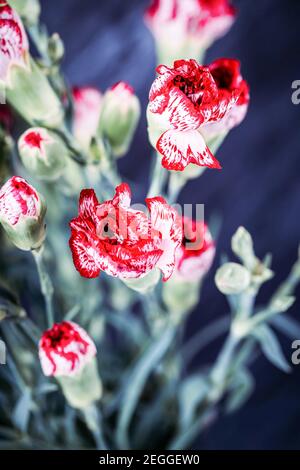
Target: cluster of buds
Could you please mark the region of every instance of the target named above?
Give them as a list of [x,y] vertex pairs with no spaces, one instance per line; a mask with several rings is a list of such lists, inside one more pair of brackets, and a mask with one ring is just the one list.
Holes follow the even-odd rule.
[[98,89],[91,87],[73,88],[74,112],[73,132],[77,140],[84,149],[89,149],[93,137],[100,139],[104,142],[108,143],[114,157],[120,157],[126,154],[130,145],[140,117],[140,103],[131,86],[124,82],[119,82],[114,85],[103,94]]
[[82,409],[86,408],[94,402],[100,399],[102,394],[102,385],[97,371],[96,354],[96,346],[85,330],[73,322],[65,321],[59,324],[54,324],[52,328],[44,332],[39,344],[39,355],[43,372],[47,376],[55,377],[61,386],[65,396],[71,406]]

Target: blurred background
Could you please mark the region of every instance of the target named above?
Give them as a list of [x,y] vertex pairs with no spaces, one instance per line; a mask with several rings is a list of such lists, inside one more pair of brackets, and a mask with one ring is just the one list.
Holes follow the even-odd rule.
[[[219,57],[234,57],[241,61],[243,74],[250,84],[251,100],[249,112],[244,122],[230,133],[217,155],[223,167],[222,171],[206,171],[202,177],[189,183],[181,195],[180,203],[204,203],[207,221],[219,215],[222,221],[217,246],[218,250],[215,263],[204,285],[200,306],[192,313],[187,328],[187,336],[227,311],[226,302],[214,285],[213,277],[222,253],[230,251],[230,239],[239,225],[244,225],[253,235],[258,256],[262,257],[268,252],[273,253],[273,268],[277,276],[263,287],[259,300],[266,300],[286,276],[296,258],[300,235],[300,106],[293,105],[291,99],[293,80],[300,80],[300,0],[262,0],[255,2],[248,0],[233,1],[239,10],[237,21],[227,35],[215,43],[208,53],[207,63]],[[103,90],[120,80],[128,81],[134,88],[143,106],[143,116],[132,147],[128,155],[120,161],[120,169],[124,179],[132,184],[134,202],[142,201],[147,191],[152,154],[147,138],[145,113],[148,100],[148,92],[154,77],[156,63],[153,40],[143,21],[143,12],[149,0],[72,0],[52,1],[42,0],[42,19],[47,25],[50,32],[59,32],[65,42],[66,50],[64,70],[69,82],[74,85],[94,85]],[[300,366],[294,366],[291,374],[285,375],[261,358],[252,366],[257,380],[255,392],[244,408],[235,415],[221,418],[201,436],[194,447],[198,449],[300,449]],[[223,339],[214,343],[194,361],[193,369],[215,359]],[[289,359],[292,352],[290,341],[282,337],[285,353]],[[300,321],[300,304],[298,300],[290,312]]]

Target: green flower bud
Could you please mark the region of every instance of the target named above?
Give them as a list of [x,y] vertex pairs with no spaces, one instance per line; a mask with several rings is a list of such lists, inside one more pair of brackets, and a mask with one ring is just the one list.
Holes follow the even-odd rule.
[[54,33],[50,38],[48,44],[48,52],[51,59],[54,63],[60,62],[64,56],[65,50],[63,42],[58,33]]
[[124,155],[128,150],[138,123],[140,116],[140,104],[138,99],[134,94],[133,89],[127,84],[123,82],[119,82],[106,92],[104,96],[99,126],[99,130],[102,136],[107,139],[115,156],[120,157]]
[[9,80],[6,87],[6,95],[9,102],[18,112],[27,121],[33,125],[38,125],[52,128],[61,127],[63,120],[63,110],[60,101],[43,73],[33,60],[29,59],[27,64],[24,66],[12,63],[9,70]]
[[10,240],[20,249],[27,251],[40,248],[45,238],[45,224],[44,219],[46,211],[46,206],[41,195],[21,177],[14,176],[0,189],[0,221]]
[[27,170],[36,177],[45,180],[55,180],[61,175],[66,165],[66,160],[68,152],[66,147],[60,138],[54,134],[43,128],[30,128],[21,136],[18,142],[18,146],[19,152],[22,162]]
[[256,263],[257,259],[254,252],[253,247],[253,243],[252,238],[249,232],[243,227],[239,227],[238,229],[232,238],[232,249],[236,256],[238,256],[243,263],[248,269],[252,270]]
[[251,280],[251,276],[248,270],[240,264],[229,262],[220,267],[217,272],[215,277],[215,281],[218,288],[223,294],[228,295],[238,294],[242,292],[249,287]]

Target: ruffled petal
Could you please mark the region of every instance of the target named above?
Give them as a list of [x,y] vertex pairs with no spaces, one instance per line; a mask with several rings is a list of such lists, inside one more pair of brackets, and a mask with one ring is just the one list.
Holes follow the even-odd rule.
[[221,167],[219,163],[210,151],[200,133],[196,130],[186,131],[170,130],[162,134],[157,143],[157,151],[163,155],[162,164],[168,170],[184,171],[183,170],[190,162],[200,166],[207,166],[205,167],[220,169]]
[[121,183],[120,185],[116,187],[116,192],[114,197],[112,201],[114,206],[119,206],[125,209],[129,208],[130,207],[131,199],[131,192],[129,186],[125,183]]
[[178,215],[174,209],[166,203],[166,201],[161,197],[154,198],[149,198],[145,200],[150,213],[152,230],[159,232],[161,238],[160,241],[160,249],[162,250],[162,254],[156,265],[163,272],[163,280],[165,281],[169,279],[173,272],[175,267],[175,256],[177,248],[180,246],[182,238],[182,226],[179,220]]
[[197,130],[203,121],[203,117],[201,115],[195,107],[193,103],[182,91],[177,88],[173,87],[169,94],[169,101],[167,111],[169,118],[170,122],[174,128],[182,131],[187,130],[193,129]]
[[69,242],[72,253],[73,259],[74,264],[76,269],[83,277],[90,278],[94,278],[98,277],[100,273],[101,261],[102,259],[97,249],[93,245],[86,237],[83,232],[79,232],[73,231]]
[[172,70],[165,66],[161,65],[161,66],[157,67],[158,77],[154,81],[151,87],[149,94],[149,102],[150,100],[149,107],[150,111],[154,113],[162,113],[165,109],[168,103],[169,98],[168,93],[169,84],[176,74],[175,70]]
[[81,217],[88,218],[92,218],[94,217],[96,208],[99,203],[94,190],[92,189],[85,189],[81,191],[79,201],[79,214]]

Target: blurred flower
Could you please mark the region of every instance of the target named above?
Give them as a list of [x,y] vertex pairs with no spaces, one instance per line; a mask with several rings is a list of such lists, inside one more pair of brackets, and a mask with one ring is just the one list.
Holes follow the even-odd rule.
[[109,89],[104,96],[100,120],[99,130],[103,138],[108,140],[109,143],[114,155],[120,157],[127,153],[139,120],[141,111],[140,108],[140,103],[131,86],[124,82],[119,82]]
[[200,221],[198,222],[185,217],[183,220],[183,236],[181,245],[177,252],[177,263],[175,275],[186,281],[196,282],[200,281],[209,270],[213,262],[215,254],[215,245],[208,227],[205,223]]
[[73,87],[74,112],[73,133],[78,142],[81,144],[84,149],[88,149],[92,139],[97,133],[103,97],[101,92],[98,89],[90,87]]
[[63,321],[65,322],[54,324],[52,328],[44,332],[39,344],[39,353],[41,364],[43,371],[46,376],[69,376],[78,373],[96,354],[96,348],[92,340],[82,328],[73,322]]
[[0,190],[0,222],[2,225],[11,241],[19,248],[26,251],[39,248],[43,243],[45,236],[45,226],[44,219],[46,211],[46,206],[40,194],[22,178],[17,176],[12,176]]
[[220,168],[219,163],[212,154],[202,134],[202,128],[207,134],[209,131],[207,125],[211,123],[218,123],[222,126],[221,131],[227,130],[238,122],[244,112],[244,106],[241,113],[241,107],[249,101],[248,89],[239,72],[239,62],[231,59],[221,59],[208,66],[201,66],[194,60],[187,61],[183,60],[175,61],[173,69],[162,65],[157,68],[158,75],[151,88],[149,98],[148,116],[149,136],[151,142],[162,156],[162,165],[169,170],[183,171],[187,165],[191,163],[200,166],[205,166],[211,168]]
[[163,272],[164,280],[168,279],[171,275],[175,266],[175,252],[181,241],[181,229],[176,212],[161,197],[149,198],[146,202],[150,215],[130,208],[131,198],[130,190],[127,184],[123,183],[116,188],[116,193],[113,199],[99,204],[94,191],[87,189],[81,192],[79,203],[79,216],[70,222],[72,232],[70,242],[74,263],[76,268],[82,276],[90,278],[98,277],[101,270],[112,276],[124,279],[136,279],[144,276],[155,268],[159,268]]
[[159,59],[168,65],[171,65],[173,61],[179,58],[189,59],[193,58],[198,60],[208,47],[217,39],[226,34],[234,21],[236,12],[228,0],[153,0],[151,4],[145,13],[145,21],[152,33],[156,41],[157,45]]
[[52,328],[44,332],[39,344],[39,356],[43,372],[47,376],[54,376],[62,387],[64,394],[70,405],[76,408],[85,409],[95,401],[100,399],[102,394],[102,385],[99,376],[95,357],[97,352],[96,347],[94,343],[85,330],[75,323],[66,320],[59,324],[55,323]]
[[19,153],[22,161],[26,169],[32,174],[40,179],[49,180],[54,180],[61,176],[66,164],[67,149],[62,141],[54,134],[43,128],[30,128],[19,138],[18,145]]
[[10,70],[13,65],[26,67],[27,65],[28,41],[27,36],[22,23],[18,15],[7,3],[3,1],[0,6],[0,82],[6,84],[10,84]]
[[51,87],[46,77],[36,63],[31,59],[28,49],[28,40],[24,28],[20,19],[16,12],[6,3],[0,7],[0,85],[5,88],[5,92],[8,100],[13,106],[26,120],[32,124],[38,123],[47,127],[56,127],[61,126],[63,117],[63,110],[57,96]]
[[182,242],[176,253],[176,268],[173,275],[168,283],[163,286],[162,295],[164,303],[172,314],[172,320],[175,324],[183,320],[183,315],[192,310],[199,303],[200,289],[201,282],[213,263],[215,252],[215,245],[210,232],[206,224],[201,221],[196,221],[186,217],[182,217]]

